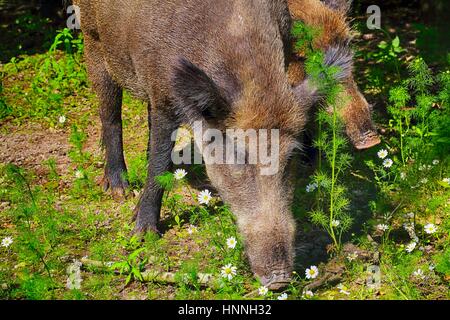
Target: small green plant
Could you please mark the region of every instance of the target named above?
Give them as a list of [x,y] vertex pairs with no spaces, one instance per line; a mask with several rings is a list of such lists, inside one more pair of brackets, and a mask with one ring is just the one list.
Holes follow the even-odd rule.
[[[446,164],[445,151],[449,150],[450,140],[446,137],[449,117],[448,91],[449,81],[448,72],[444,72],[435,77],[422,58],[417,58],[408,65],[409,77],[398,86],[391,89],[389,98],[390,104],[388,111],[391,116],[389,123],[389,129],[392,134],[387,142],[387,148],[379,152],[379,157],[383,159],[381,164],[375,164],[371,159],[365,162],[374,171],[376,181],[380,188],[385,194],[402,185],[410,191],[410,182],[414,185],[426,185],[434,179],[440,182],[445,177],[439,176],[439,168]],[[438,90],[434,89],[435,84],[439,84]],[[391,157],[387,157],[388,153],[392,153]]]
[[22,74],[22,70],[32,64],[34,71],[30,74],[24,75],[30,83],[22,87],[12,87],[8,93],[18,96],[25,103],[8,103],[7,99],[3,105],[8,107],[0,111],[0,119],[9,115],[18,120],[26,118],[32,118],[47,122],[50,126],[55,127],[60,117],[64,115],[65,99],[73,95],[75,91],[87,86],[87,76],[85,68],[82,63],[83,47],[83,40],[82,36],[75,37],[69,29],[64,29],[57,34],[48,52],[44,54],[34,57],[14,58],[9,63],[4,66],[2,72],[7,75]]
[[[310,213],[312,222],[324,228],[330,236],[333,242],[335,251],[340,251],[342,234],[350,228],[352,220],[347,211],[349,204],[349,200],[346,196],[346,190],[341,181],[346,169],[350,166],[352,158],[345,150],[347,142],[344,136],[342,121],[339,116],[339,108],[345,104],[346,99],[343,95],[343,89],[334,79],[334,74],[339,71],[335,68],[325,66],[323,53],[313,50],[311,42],[314,32],[307,29],[306,38],[301,37],[298,41],[298,46],[307,49],[307,58],[305,66],[306,72],[310,78],[318,84],[326,98],[326,104],[332,108],[331,113],[323,108],[317,113],[318,133],[317,138],[314,142],[314,146],[319,150],[319,166],[313,178],[313,183],[306,188],[308,192],[318,189],[316,207]],[[295,24],[294,33],[298,37],[302,35],[299,31],[305,30],[300,24]]]
[[392,85],[396,85],[401,79],[401,77],[404,72],[401,62],[402,54],[406,51],[401,45],[401,41],[398,35],[393,39],[390,34],[381,28],[381,31],[386,40],[382,40],[378,45],[376,50],[371,50],[367,52],[357,51],[357,58],[361,57],[370,62],[375,62],[375,64],[366,70],[366,75],[364,79],[364,85],[367,91],[370,91],[377,94],[387,94]]
[[0,121],[9,116],[12,112],[12,110],[6,103],[3,96],[2,97],[3,89],[2,83],[0,80]]
[[400,75],[399,60],[399,55],[405,51],[400,44],[400,38],[397,36],[392,39],[389,34],[389,33],[383,30],[385,34],[389,40],[387,41],[381,41],[378,45],[379,51],[373,53],[373,58],[376,59],[376,62],[381,63],[388,67],[394,66],[393,67],[399,76]]
[[141,272],[144,270],[145,265],[147,262],[147,258],[141,258],[141,254],[146,248],[136,248],[133,252],[129,254],[126,260],[114,263],[111,267],[112,270],[119,270],[120,274],[126,274],[127,276],[125,281],[125,285],[128,285],[132,280],[139,281],[144,281],[143,277]]

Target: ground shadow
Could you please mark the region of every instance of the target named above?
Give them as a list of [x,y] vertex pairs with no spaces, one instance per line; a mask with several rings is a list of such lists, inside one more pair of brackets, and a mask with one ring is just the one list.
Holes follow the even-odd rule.
[[64,6],[63,2],[58,0],[52,1],[2,0],[0,4],[0,63],[8,63],[13,58],[22,55],[30,55],[47,52],[52,43],[57,31],[65,27]]

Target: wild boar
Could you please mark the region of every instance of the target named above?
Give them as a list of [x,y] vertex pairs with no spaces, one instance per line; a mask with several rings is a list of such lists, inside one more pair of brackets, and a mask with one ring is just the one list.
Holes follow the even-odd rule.
[[[351,1],[343,0],[323,0],[322,2],[318,0],[288,0],[290,13],[295,21],[300,21],[319,30],[320,34],[313,40],[313,49],[326,50],[333,46],[342,46],[350,48],[351,38],[351,29],[348,22],[347,13],[351,5]],[[341,109],[341,113],[346,129],[347,135],[356,149],[361,150],[373,147],[381,142],[371,117],[372,108],[360,91],[352,75],[344,82],[345,90],[344,94],[350,101]],[[289,65],[288,73],[291,84],[296,85],[302,82],[305,78],[304,63],[305,54],[302,52],[297,51],[293,53],[292,61]]]
[[[286,0],[108,0],[76,0],[81,10],[81,26],[85,36],[85,53],[89,75],[99,98],[103,142],[106,148],[105,187],[122,194],[127,185],[124,176],[126,168],[123,152],[121,110],[122,88],[126,88],[137,97],[149,103],[149,160],[147,181],[136,209],[136,232],[157,231],[163,191],[154,178],[172,169],[171,153],[173,148],[172,133],[183,123],[200,122],[206,127],[224,131],[228,128],[278,130],[279,170],[271,175],[261,175],[261,164],[206,164],[207,173],[212,183],[236,216],[238,227],[244,239],[246,251],[253,272],[269,288],[276,289],[285,285],[289,281],[293,265],[295,224],[290,208],[292,189],[287,178],[290,172],[289,160],[307,120],[306,115],[309,108],[318,98],[318,89],[308,78],[293,88],[288,81],[286,59],[291,53],[291,21]],[[325,64],[341,67],[336,77],[338,81],[348,78],[352,68],[351,55],[344,47],[330,47],[325,56]],[[244,149],[244,157],[248,156],[249,149]],[[276,141],[271,141],[269,147],[273,148]]]

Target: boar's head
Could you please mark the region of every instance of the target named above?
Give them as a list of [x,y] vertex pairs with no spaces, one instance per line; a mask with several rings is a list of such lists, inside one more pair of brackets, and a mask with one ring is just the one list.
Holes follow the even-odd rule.
[[[367,149],[379,144],[381,142],[372,119],[372,108],[360,91],[355,81],[351,75],[343,83],[343,92],[342,92],[344,104],[339,110],[340,115],[345,125],[346,133],[352,144],[357,150],[362,150]],[[295,61],[290,63],[288,71],[289,79],[292,85],[297,85],[305,79],[304,63],[299,61]],[[330,106],[329,110],[332,110]]]
[[[209,179],[236,216],[239,230],[244,239],[246,252],[253,272],[265,286],[273,290],[286,286],[290,281],[293,268],[294,254],[295,222],[290,209],[293,188],[288,178],[296,172],[290,160],[294,150],[299,147],[298,138],[306,122],[306,114],[318,95],[316,87],[307,79],[295,88],[290,87],[284,70],[279,71],[279,78],[273,79],[273,74],[260,86],[253,84],[259,80],[250,81],[245,85],[238,85],[238,94],[231,94],[227,88],[234,87],[220,79],[215,81],[201,69],[185,59],[181,58],[175,64],[172,80],[172,95],[178,114],[187,122],[194,124],[194,137],[200,123],[202,131],[215,132],[214,139],[204,138],[196,143],[201,148]],[[351,59],[333,53],[328,60],[330,65],[337,61],[342,65],[341,72],[337,77],[340,81],[347,76],[350,69]],[[206,150],[217,141],[225,148],[214,149],[214,154]],[[267,163],[261,159],[261,153],[265,155],[273,155]],[[219,162],[231,156],[234,161]]]
[[[314,0],[289,0],[289,9],[294,19],[322,31],[313,40],[312,45],[314,49],[326,51],[334,47],[344,46],[350,49],[351,35],[351,30],[347,20],[347,13],[351,5],[351,1],[343,0],[322,0],[322,2]],[[356,149],[361,150],[373,147],[381,142],[379,138],[371,117],[371,108],[365,98],[360,91],[351,73],[343,83],[344,87],[344,93],[347,98],[347,102],[340,110],[346,129],[346,132],[350,140]],[[304,63],[305,53],[298,50],[294,53],[293,61],[289,64],[288,73],[291,84],[296,85],[305,79]]]

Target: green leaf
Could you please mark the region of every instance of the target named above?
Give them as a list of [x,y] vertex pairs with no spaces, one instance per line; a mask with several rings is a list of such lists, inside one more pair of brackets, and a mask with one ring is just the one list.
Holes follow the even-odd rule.
[[394,48],[398,48],[400,45],[400,40],[398,36],[392,41],[392,44]]
[[164,190],[169,191],[170,191],[173,189],[175,181],[175,179],[172,172],[166,172],[161,175],[156,177],[155,176],[155,180]]

